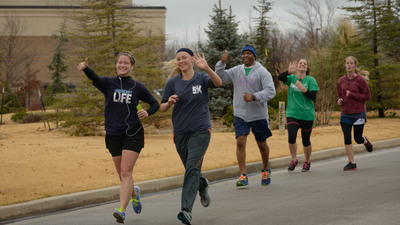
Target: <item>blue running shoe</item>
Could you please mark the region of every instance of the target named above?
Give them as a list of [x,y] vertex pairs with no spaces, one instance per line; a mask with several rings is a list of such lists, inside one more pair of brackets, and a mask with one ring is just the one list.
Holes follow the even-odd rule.
[[246,174],[242,174],[239,178],[239,179],[236,184],[237,187],[246,186],[250,183],[248,183],[248,178]]
[[269,185],[271,182],[271,170],[269,166],[268,165],[268,169],[266,170],[262,170],[262,176],[261,185],[264,186]]
[[120,223],[124,223],[125,218],[125,214],[122,208],[115,208],[115,213],[114,211],[113,215],[116,219],[116,222]]
[[137,214],[141,213],[142,207],[142,205],[140,199],[140,188],[137,186],[134,187],[136,192],[136,197],[131,199],[130,202],[132,205],[134,212]]
[[181,211],[177,216],[177,217],[183,224],[190,225],[191,223],[192,217],[191,212],[185,211]]

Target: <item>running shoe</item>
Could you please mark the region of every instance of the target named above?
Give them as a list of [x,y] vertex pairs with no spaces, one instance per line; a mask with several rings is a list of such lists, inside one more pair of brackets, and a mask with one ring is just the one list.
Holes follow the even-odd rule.
[[311,163],[309,162],[305,162],[303,163],[302,172],[308,172],[310,169]]
[[209,184],[208,180],[204,178],[205,181],[207,186],[204,188],[202,189],[204,190],[199,190],[199,194],[201,203],[203,207],[208,207],[210,204],[211,200],[208,192]]
[[366,136],[364,136],[364,138],[367,142],[368,143],[364,143],[364,147],[365,146],[367,151],[370,152],[374,151],[373,150],[373,146],[369,140],[368,140]]
[[120,223],[124,223],[125,218],[125,214],[122,208],[115,208],[115,210],[113,214],[113,215],[116,219],[116,222]]
[[271,182],[271,170],[269,166],[268,165],[268,169],[266,170],[262,170],[261,173],[262,171],[262,176],[261,185],[264,186],[269,185]]
[[140,199],[140,188],[137,186],[135,186],[136,196],[135,198],[131,198],[130,202],[132,205],[134,212],[137,214],[141,213],[142,207],[142,205]]
[[298,160],[294,161],[295,160],[292,160],[289,165],[288,169],[289,173],[290,171],[294,171],[296,166],[297,166],[298,162]]
[[192,217],[191,212],[185,211],[181,211],[177,216],[177,217],[183,224],[190,225],[191,223]]
[[239,179],[236,184],[237,187],[242,186],[247,186],[248,184],[248,178],[246,174],[242,174],[239,178]]
[[345,171],[356,170],[357,170],[357,166],[356,163],[353,163],[349,162],[344,168],[343,170]]

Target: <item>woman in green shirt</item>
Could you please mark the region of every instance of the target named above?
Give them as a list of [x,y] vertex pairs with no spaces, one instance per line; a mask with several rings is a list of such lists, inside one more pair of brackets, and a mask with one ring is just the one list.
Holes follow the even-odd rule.
[[299,128],[301,129],[303,149],[304,151],[305,159],[302,170],[304,172],[309,171],[310,167],[310,159],[312,148],[310,138],[315,117],[314,100],[316,99],[316,95],[318,91],[318,86],[316,81],[313,77],[309,76],[309,71],[308,62],[304,59],[300,59],[299,61],[290,63],[288,72],[286,71],[279,75],[278,79],[284,82],[284,84],[289,86],[286,114],[289,148],[292,158],[287,171],[293,171],[298,164],[297,153],[297,144],[296,142],[297,132]]

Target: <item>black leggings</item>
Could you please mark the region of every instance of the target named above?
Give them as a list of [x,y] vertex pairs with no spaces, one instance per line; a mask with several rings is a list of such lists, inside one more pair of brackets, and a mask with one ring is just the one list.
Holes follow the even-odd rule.
[[358,125],[354,125],[343,123],[341,123],[342,133],[343,131],[344,137],[344,141],[345,145],[349,145],[352,144],[351,136],[351,132],[353,125],[354,127],[354,138],[357,144],[359,144],[364,143],[364,139],[362,135],[363,133],[364,124]]
[[287,118],[288,140],[289,144],[293,144],[296,143],[297,133],[299,128],[301,128],[302,144],[306,147],[311,145],[310,138],[312,130],[313,123],[314,121],[299,120],[292,117],[287,117]]

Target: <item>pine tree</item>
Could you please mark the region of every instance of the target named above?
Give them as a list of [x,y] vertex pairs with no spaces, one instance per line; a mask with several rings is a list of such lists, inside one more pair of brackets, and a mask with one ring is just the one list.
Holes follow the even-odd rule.
[[[370,72],[369,76],[371,93],[371,99],[368,105],[373,109],[377,109],[380,117],[385,117],[385,111],[393,107],[398,107],[400,104],[398,97],[400,94],[400,89],[397,88],[400,83],[400,76],[399,72],[400,66],[396,59],[390,56],[394,46],[399,46],[399,19],[398,14],[396,15],[392,9],[392,3],[399,5],[389,0],[353,0],[359,3],[359,6],[353,7],[344,7],[344,9],[351,13],[350,17],[354,20],[358,27],[358,42],[354,47],[354,52],[358,57],[361,65],[364,65],[366,70]],[[386,46],[393,46],[388,48]]]
[[50,86],[48,87],[47,92],[48,96],[46,98],[51,99],[53,95],[60,93],[66,93],[66,87],[63,81],[68,76],[63,76],[63,73],[67,72],[68,66],[65,62],[66,58],[65,50],[64,46],[68,40],[66,32],[66,24],[64,21],[60,26],[59,35],[53,34],[54,39],[58,40],[58,43],[55,50],[54,49],[54,54],[51,63],[47,66],[51,73],[50,72],[52,82]]
[[158,88],[162,86],[161,73],[160,60],[163,54],[156,54],[160,52],[160,46],[164,40],[164,37],[148,35],[146,36],[140,35],[141,29],[135,24],[141,21],[131,10],[127,10],[123,0],[89,0],[83,4],[83,9],[71,18],[77,23],[77,29],[72,32],[78,37],[82,44],[82,48],[79,52],[82,60],[87,57],[89,58],[90,67],[94,69],[99,75],[108,76],[115,74],[115,63],[117,55],[121,52],[128,51],[132,53],[136,62],[133,73],[136,79],[144,83],[150,89]]
[[253,9],[257,11],[259,13],[259,17],[255,18],[256,23],[256,27],[254,37],[253,36],[254,42],[254,46],[258,54],[257,60],[267,68],[268,61],[267,60],[268,49],[269,39],[269,30],[270,22],[268,21],[269,17],[267,16],[268,12],[272,9],[272,3],[268,0],[257,0],[258,4],[257,6],[253,6]]
[[228,15],[227,13],[227,9],[223,9],[221,4],[221,0],[219,0],[217,6],[215,3],[213,10],[214,15],[211,16],[211,23],[208,23],[208,29],[205,29],[208,38],[206,46],[204,46],[199,43],[199,49],[204,52],[208,62],[211,65],[215,65],[220,59],[225,50],[227,50],[229,55],[227,63],[227,68],[235,66],[241,63],[240,51],[243,46],[245,42],[245,39],[237,33],[238,27],[239,24],[235,21],[235,16],[231,12],[231,8]]
[[[211,17],[212,22],[208,23],[208,29],[204,29],[208,37],[207,44],[203,45],[199,43],[199,48],[205,55],[208,63],[212,68],[220,59],[226,49],[229,55],[227,62],[227,68],[233,67],[241,63],[241,49],[244,45],[244,37],[237,34],[238,24],[235,20],[235,16],[233,16],[230,9],[229,15],[226,13],[227,9],[222,9],[221,0],[219,0],[218,5],[214,4],[213,13],[214,13]],[[233,92],[232,85],[228,85],[224,84],[224,86],[219,88],[210,89],[210,102],[209,107],[214,117],[218,117],[222,116],[226,113],[228,106],[232,105],[232,100]]]
[[[163,47],[162,42],[165,37],[157,37],[150,35],[144,36],[140,36],[141,29],[136,26],[135,22],[139,22],[140,18],[135,17],[132,10],[128,10],[124,0],[87,0],[82,3],[82,10],[78,10],[71,18],[75,25],[71,31],[73,40],[79,43],[81,47],[77,52],[79,58],[74,62],[82,62],[87,56],[90,67],[95,70],[99,76],[111,76],[115,75],[115,65],[118,54],[125,51],[131,52],[136,62],[135,67],[133,71],[134,79],[144,83],[149,90],[153,90],[162,86],[161,65],[160,59]],[[64,112],[59,114],[59,117],[53,116],[54,120],[64,121],[61,126],[67,128],[65,132],[75,135],[95,135],[99,134],[99,126],[104,123],[104,95],[93,87],[91,82],[87,78],[87,81],[79,85],[73,93],[56,96],[60,99],[54,107],[64,109]]]

